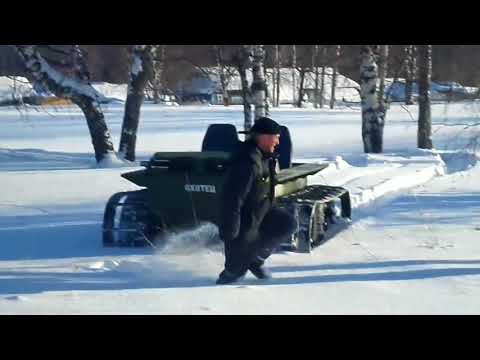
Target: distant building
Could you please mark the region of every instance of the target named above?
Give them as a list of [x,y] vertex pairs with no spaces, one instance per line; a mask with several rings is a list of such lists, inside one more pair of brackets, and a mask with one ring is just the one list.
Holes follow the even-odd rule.
[[[179,82],[177,88],[177,92],[183,103],[206,103],[214,105],[219,105],[223,104],[223,97],[217,70],[214,68],[206,68],[204,72],[199,72],[189,79]],[[298,97],[300,72],[296,71],[296,89],[294,94],[292,83],[292,70],[289,68],[281,68],[281,74],[280,97],[280,104],[293,104],[294,100]],[[358,83],[338,73],[337,78],[336,97],[337,101],[354,102],[360,102],[359,87]],[[243,103],[243,93],[241,87],[240,75],[236,74],[227,80],[227,92],[229,99],[229,104],[235,105],[239,105]],[[307,73],[305,77],[304,86],[304,103],[313,103],[315,91],[315,75],[312,73]],[[326,68],[323,97],[325,103],[329,102],[331,94],[332,74],[333,72],[331,68]],[[270,97],[274,90],[271,70],[268,70],[266,76],[267,84]],[[252,76],[251,72],[247,72],[247,79],[251,85],[252,80]]]

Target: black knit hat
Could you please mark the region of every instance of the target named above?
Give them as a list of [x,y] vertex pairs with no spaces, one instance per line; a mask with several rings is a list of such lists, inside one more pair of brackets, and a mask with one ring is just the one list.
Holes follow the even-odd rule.
[[279,135],[281,132],[281,128],[279,124],[273,120],[269,118],[265,117],[262,117],[257,120],[254,125],[250,130],[251,131],[244,131],[239,133],[247,133],[247,134],[251,133],[260,134],[275,135]]

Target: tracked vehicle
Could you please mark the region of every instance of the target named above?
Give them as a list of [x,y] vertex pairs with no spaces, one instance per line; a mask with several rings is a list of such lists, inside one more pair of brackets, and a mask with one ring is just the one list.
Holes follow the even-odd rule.
[[[219,197],[222,191],[229,165],[230,157],[241,142],[235,127],[229,124],[215,124],[208,128],[200,152],[164,152],[154,154],[148,162],[142,162],[143,169],[122,174],[122,177],[143,188],[142,190],[114,194],[107,203],[103,223],[103,246],[160,246],[168,233],[195,227],[206,222],[217,224],[219,217]],[[279,169],[275,185],[275,198],[277,206],[283,207],[293,214],[298,222],[298,227],[291,239],[286,239],[282,246],[285,251],[308,252],[328,239],[336,225],[348,223],[351,216],[350,196],[347,190],[341,187],[318,185],[308,185],[308,176],[316,174],[326,168],[328,164],[291,164],[292,144],[289,129],[282,126],[281,142],[278,152]]]

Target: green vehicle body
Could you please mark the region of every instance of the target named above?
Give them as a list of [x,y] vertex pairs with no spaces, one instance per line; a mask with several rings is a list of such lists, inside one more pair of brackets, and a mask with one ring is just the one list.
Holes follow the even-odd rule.
[[188,152],[190,153],[158,153],[153,156],[150,163],[146,165],[146,169],[124,174],[123,177],[139,186],[147,188],[147,203],[154,217],[164,226],[169,228],[186,227],[202,222],[217,222],[218,215],[217,211],[218,207],[219,194],[224,185],[227,164],[230,154],[221,152],[203,153]]
[[[139,186],[147,188],[147,203],[154,217],[165,226],[169,228],[192,226],[202,222],[210,222],[218,225],[219,211],[219,197],[222,192],[226,178],[230,156],[232,154],[225,152],[189,152],[185,153],[156,153],[147,165],[145,169],[123,174],[123,177]],[[279,172],[275,189],[276,197],[288,195],[306,187],[306,177],[323,169],[328,165],[305,164],[290,169],[286,169]]]

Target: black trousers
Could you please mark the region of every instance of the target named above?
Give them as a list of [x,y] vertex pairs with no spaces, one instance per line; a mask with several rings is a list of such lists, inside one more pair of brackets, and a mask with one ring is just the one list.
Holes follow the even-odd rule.
[[232,274],[242,274],[246,272],[251,264],[263,265],[266,259],[268,259],[276,248],[283,242],[293,235],[297,227],[297,223],[294,217],[284,209],[273,207],[266,215],[259,227],[259,235],[255,241],[249,242],[245,239],[239,238],[229,240],[225,238],[225,269]]

